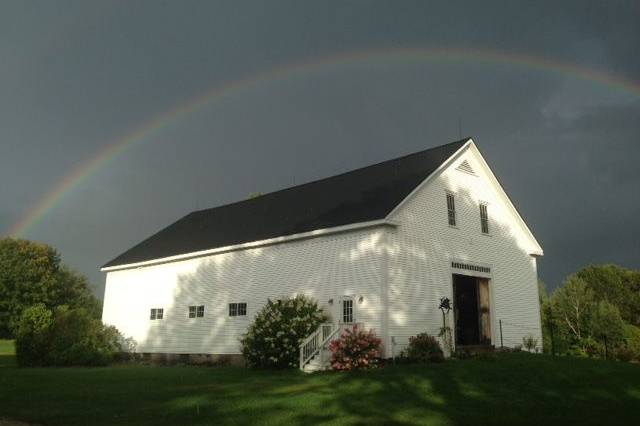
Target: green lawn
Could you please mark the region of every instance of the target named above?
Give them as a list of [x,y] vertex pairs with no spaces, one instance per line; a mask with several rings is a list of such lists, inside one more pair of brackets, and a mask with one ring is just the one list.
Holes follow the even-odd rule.
[[15,361],[14,362],[14,357],[15,349],[13,340],[8,340],[0,339],[0,367],[9,366],[13,366]]
[[640,420],[640,366],[613,362],[529,355],[523,354],[503,354],[496,360],[451,361],[438,365],[408,365],[352,374],[328,372],[306,376],[296,371],[256,371],[238,368],[116,366],[109,368],[73,368],[21,369],[6,365],[12,360],[5,355],[4,367],[0,369],[0,416],[47,425],[108,425],[319,424],[386,424],[479,425],[486,424],[529,425],[578,424],[582,425],[631,424]]
[[0,339],[0,355],[13,355],[15,351],[14,344],[13,340],[6,340]]

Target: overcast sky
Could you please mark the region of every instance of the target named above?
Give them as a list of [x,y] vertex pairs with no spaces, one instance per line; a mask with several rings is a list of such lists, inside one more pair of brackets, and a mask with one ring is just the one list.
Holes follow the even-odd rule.
[[[250,79],[191,112],[163,122],[164,126],[128,147],[73,188],[22,237],[48,242],[60,251],[65,262],[89,276],[100,296],[105,282],[99,266],[190,211],[246,198],[250,193],[271,191],[456,140],[461,135],[472,136],[546,251],[538,270],[548,287],[556,287],[567,274],[591,263],[610,262],[640,268],[640,249],[640,3],[636,1],[568,2],[514,2],[340,1],[173,2],[3,1],[0,5],[0,233],[6,234],[64,178],[129,133],[209,91]],[[449,57],[390,53],[404,48],[479,52]],[[533,64],[490,61],[483,52],[505,57],[534,57]],[[626,86],[580,77],[590,72],[629,82]],[[358,59],[361,51],[383,52]],[[317,65],[293,68],[288,65],[309,62]]]

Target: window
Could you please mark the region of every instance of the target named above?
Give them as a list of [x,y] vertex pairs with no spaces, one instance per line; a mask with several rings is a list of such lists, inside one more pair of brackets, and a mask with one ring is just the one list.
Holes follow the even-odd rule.
[[345,298],[342,302],[342,317],[343,323],[353,323],[353,300],[351,299]]
[[188,316],[189,318],[204,317],[204,305],[200,305],[198,306],[189,306],[189,311]]
[[246,316],[247,308],[247,303],[230,303],[229,306],[229,316]]
[[456,219],[455,202],[454,195],[450,193],[447,193],[446,196],[447,203],[448,217],[448,224],[451,226],[456,226]]
[[487,206],[486,204],[480,204],[480,213],[481,227],[482,233],[487,234],[489,233],[489,224]]
[[159,320],[163,319],[163,308],[152,308],[150,311],[150,320]]

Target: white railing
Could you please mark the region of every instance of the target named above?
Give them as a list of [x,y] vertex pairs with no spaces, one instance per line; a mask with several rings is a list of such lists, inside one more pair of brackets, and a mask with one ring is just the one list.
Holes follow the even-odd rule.
[[334,324],[326,323],[320,325],[317,330],[304,340],[300,345],[300,370],[322,349],[323,345],[328,338],[334,334],[334,331],[338,329]]
[[316,354],[320,353],[320,364],[324,363],[323,355],[323,350],[330,340],[331,340],[344,329],[356,325],[362,328],[362,324],[358,323],[337,325],[328,323],[323,324],[300,344],[300,361],[299,368],[303,371],[304,366],[310,362]]

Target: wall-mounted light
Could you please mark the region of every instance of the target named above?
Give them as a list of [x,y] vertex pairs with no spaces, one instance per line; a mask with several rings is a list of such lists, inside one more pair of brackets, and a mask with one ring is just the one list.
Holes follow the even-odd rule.
[[360,304],[361,303],[362,303],[364,299],[363,295],[362,297],[361,295],[358,300]]
[[333,299],[333,298],[330,299],[326,302],[330,305],[333,305],[334,300]]

